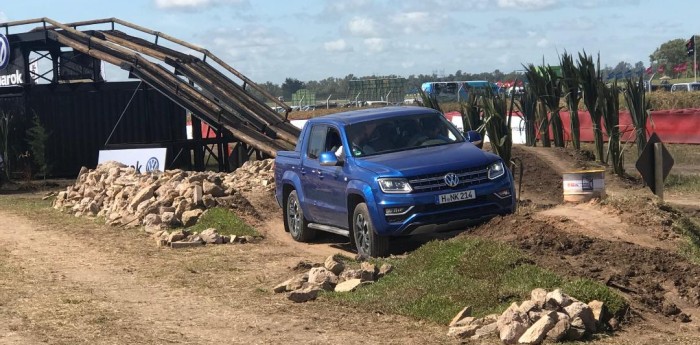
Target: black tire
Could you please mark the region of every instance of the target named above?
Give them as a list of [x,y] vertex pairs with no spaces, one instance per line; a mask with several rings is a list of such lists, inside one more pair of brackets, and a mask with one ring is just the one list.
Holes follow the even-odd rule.
[[309,242],[315,237],[316,231],[308,227],[308,222],[305,218],[298,197],[296,190],[291,191],[286,200],[284,211],[284,221],[285,231],[288,231],[293,239],[299,242]]
[[373,226],[368,209],[365,203],[359,203],[355,208],[353,215],[352,222],[353,235],[358,254],[362,256],[377,257],[383,257],[388,255],[389,239],[390,238],[377,235]]

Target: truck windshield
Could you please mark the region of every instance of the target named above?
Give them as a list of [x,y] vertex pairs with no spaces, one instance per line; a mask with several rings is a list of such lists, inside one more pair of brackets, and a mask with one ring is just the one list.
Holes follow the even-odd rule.
[[421,147],[444,145],[456,142],[464,142],[464,138],[454,126],[443,116],[439,114],[421,114],[388,118],[356,123],[348,126],[346,131],[351,147],[352,156],[359,157],[413,149]]

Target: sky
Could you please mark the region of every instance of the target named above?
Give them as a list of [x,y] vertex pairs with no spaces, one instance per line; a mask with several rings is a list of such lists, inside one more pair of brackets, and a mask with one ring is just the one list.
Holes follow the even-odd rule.
[[[65,23],[95,19],[115,17],[167,34],[205,48],[257,83],[271,82],[280,84],[288,77],[304,81],[324,79],[328,77],[397,75],[406,77],[412,74],[450,74],[460,70],[467,73],[522,70],[522,64],[543,62],[558,66],[558,57],[563,51],[600,53],[602,64],[614,67],[620,61],[649,64],[649,56],[661,43],[678,38],[688,39],[699,30],[694,18],[700,11],[700,0],[405,0],[400,1],[344,0],[140,0],[117,1],[87,0],[0,0],[0,22],[46,17]],[[10,33],[24,32],[32,28],[25,26],[11,29]]]

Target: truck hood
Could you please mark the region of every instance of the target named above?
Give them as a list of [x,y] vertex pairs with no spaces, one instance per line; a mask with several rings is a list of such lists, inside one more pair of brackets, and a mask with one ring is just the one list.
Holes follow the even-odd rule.
[[383,176],[402,176],[406,177],[471,168],[484,167],[498,160],[498,156],[486,152],[467,142],[421,148],[366,157],[355,158],[357,166],[366,169]]

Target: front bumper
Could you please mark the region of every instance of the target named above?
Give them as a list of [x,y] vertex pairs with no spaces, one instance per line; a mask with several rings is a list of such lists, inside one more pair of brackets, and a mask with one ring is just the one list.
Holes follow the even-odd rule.
[[[432,192],[400,194],[386,194],[379,192],[375,193],[377,217],[373,219],[376,231],[379,235],[390,236],[398,236],[432,232],[452,230],[485,219],[514,212],[515,208],[515,197],[512,179],[509,174],[499,179],[478,185],[465,188]],[[438,195],[466,190],[475,190],[475,199],[467,200],[444,204],[437,204]],[[405,214],[397,215],[386,215],[386,208],[410,208]],[[506,191],[510,192],[508,196],[504,197],[495,193]]]

